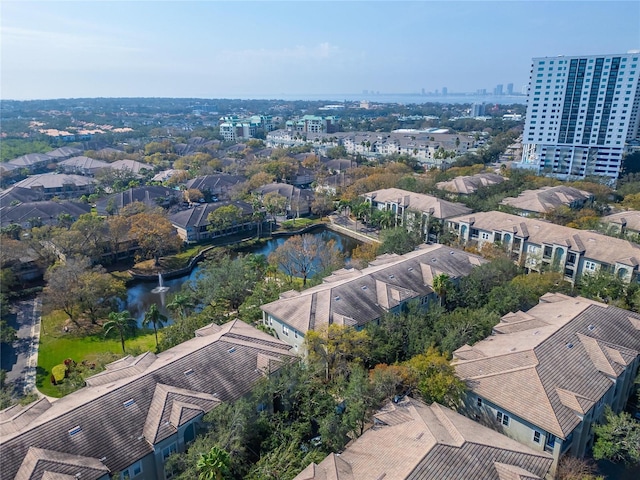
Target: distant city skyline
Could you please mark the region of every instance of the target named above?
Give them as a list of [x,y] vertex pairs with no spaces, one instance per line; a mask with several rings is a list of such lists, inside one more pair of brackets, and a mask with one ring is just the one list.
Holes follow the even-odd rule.
[[188,2],[162,1],[5,1],[0,3],[0,31],[1,49],[0,98],[5,99],[32,99],[104,97],[285,98],[324,95],[331,99],[343,94],[364,93],[428,95],[432,93],[486,93],[507,94],[510,85],[514,94],[522,94],[522,86],[527,85],[533,56],[613,54],[640,48],[640,3],[635,1],[512,1],[508,2],[488,1],[386,1],[346,2],[329,1],[281,2],[208,1]]

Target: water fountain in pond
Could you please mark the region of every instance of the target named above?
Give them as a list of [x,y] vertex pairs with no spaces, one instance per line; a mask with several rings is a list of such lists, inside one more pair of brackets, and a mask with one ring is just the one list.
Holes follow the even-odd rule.
[[164,293],[168,291],[170,287],[168,287],[164,286],[163,282],[163,278],[161,273],[158,273],[158,275],[159,285],[150,291],[153,293]]

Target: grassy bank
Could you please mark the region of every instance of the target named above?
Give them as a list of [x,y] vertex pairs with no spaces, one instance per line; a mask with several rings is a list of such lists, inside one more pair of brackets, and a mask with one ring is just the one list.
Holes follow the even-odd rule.
[[[105,338],[101,326],[82,323],[80,328],[73,324],[67,323],[67,316],[61,312],[54,312],[42,318],[36,385],[43,394],[55,397],[60,397],[67,393],[68,385],[55,386],[50,381],[50,377],[53,366],[63,363],[65,359],[71,358],[80,366],[83,361],[87,364],[93,366],[85,369],[78,367],[78,371],[84,377],[92,375],[99,371],[108,363],[124,356],[120,341],[116,336]],[[139,331],[137,336],[126,340],[125,345],[128,354],[136,354],[150,350],[155,351],[155,339],[153,334],[146,331]],[[68,326],[68,331],[63,330]]]

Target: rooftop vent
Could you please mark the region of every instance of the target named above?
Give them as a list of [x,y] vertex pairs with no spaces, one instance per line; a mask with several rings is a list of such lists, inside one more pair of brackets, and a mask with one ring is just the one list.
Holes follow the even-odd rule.
[[187,376],[191,375],[195,372],[194,371],[193,369],[189,369],[183,373],[185,374],[183,375]]
[[589,331],[593,331],[595,328],[596,327],[592,324],[589,324],[591,325],[587,325],[589,326],[587,327]]
[[76,426],[68,431],[69,435],[72,436],[79,434],[81,431],[82,433],[82,429],[80,426]]
[[436,258],[432,258],[432,263],[436,263],[437,261],[437,259]]
[[409,267],[408,270],[408,271],[412,271],[415,269],[413,267]]
[[391,279],[395,278],[396,277],[392,274],[391,273],[388,277]]
[[363,290],[367,290],[367,286],[366,285],[362,285],[361,288]]
[[569,342],[568,343],[567,341],[566,346],[568,349],[572,349],[574,347],[573,343]]
[[134,399],[130,399],[124,402],[123,401],[123,406],[126,408],[134,405],[135,404],[135,400]]
[[455,252],[454,251],[450,251],[450,255],[454,255]]
[[235,347],[230,347],[232,348],[228,349],[228,353],[233,353],[237,350],[236,349]]
[[337,301],[340,300],[340,296],[335,296],[334,299],[335,300]]

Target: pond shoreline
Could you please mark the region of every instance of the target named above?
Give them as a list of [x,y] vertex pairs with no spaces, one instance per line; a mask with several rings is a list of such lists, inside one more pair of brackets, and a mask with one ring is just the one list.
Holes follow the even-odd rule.
[[[250,249],[254,244],[244,245],[251,242],[256,238],[244,239],[239,242],[235,241],[208,246],[189,260],[188,264],[183,268],[160,272],[152,274],[143,274],[137,273],[131,269],[126,271],[131,277],[127,282],[128,285],[142,282],[158,282],[158,274],[162,274],[163,279],[174,279],[189,275],[199,262],[203,260],[208,252],[215,248],[234,246],[234,250],[241,252],[245,249]],[[260,237],[259,241],[268,241],[272,239],[303,234],[322,229],[327,229],[332,230],[328,224],[321,222],[302,228],[298,230],[273,232],[270,236]],[[361,240],[359,237],[355,239]]]

